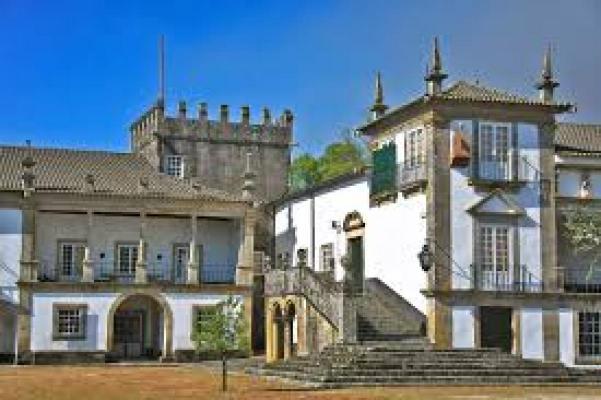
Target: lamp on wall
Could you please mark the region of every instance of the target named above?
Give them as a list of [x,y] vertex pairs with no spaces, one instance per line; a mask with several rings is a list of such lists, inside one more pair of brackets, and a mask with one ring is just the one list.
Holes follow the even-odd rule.
[[428,240],[426,238],[426,241],[422,247],[421,251],[419,252],[417,256],[419,260],[420,264],[420,266],[424,272],[428,272],[431,267],[433,260],[433,254],[432,254]]

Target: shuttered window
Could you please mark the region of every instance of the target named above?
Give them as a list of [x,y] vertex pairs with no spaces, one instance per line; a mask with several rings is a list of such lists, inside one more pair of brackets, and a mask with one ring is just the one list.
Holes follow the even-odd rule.
[[373,162],[373,166],[371,186],[370,196],[379,196],[379,195],[396,193],[397,170],[396,153],[396,146],[394,142],[390,142],[379,149],[373,151],[372,156]]

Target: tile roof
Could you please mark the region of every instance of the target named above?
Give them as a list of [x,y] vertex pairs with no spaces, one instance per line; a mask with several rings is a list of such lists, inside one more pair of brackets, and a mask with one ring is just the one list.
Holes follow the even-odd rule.
[[547,103],[543,102],[538,99],[533,99],[509,93],[493,88],[484,86],[480,84],[470,83],[463,80],[459,80],[435,96],[422,95],[408,103],[402,105],[393,109],[381,117],[358,128],[361,131],[377,123],[381,120],[385,119],[390,115],[405,108],[416,104],[425,102],[431,99],[442,100],[466,102],[491,103],[539,106],[550,107],[555,107],[567,112],[572,106],[570,103]]
[[24,170],[21,162],[30,155],[35,163],[32,171],[34,175],[34,188],[40,192],[83,193],[92,193],[86,181],[86,176],[90,175],[94,178],[93,193],[100,195],[109,195],[143,197],[156,197],[221,201],[242,201],[240,198],[220,190],[195,186],[186,181],[157,172],[149,162],[138,154],[47,148],[33,148],[13,146],[0,146],[0,190],[8,191],[21,190],[21,183]]
[[555,145],[558,150],[568,150],[580,152],[590,152],[601,153],[601,125],[597,124],[563,123],[558,123],[555,135]]

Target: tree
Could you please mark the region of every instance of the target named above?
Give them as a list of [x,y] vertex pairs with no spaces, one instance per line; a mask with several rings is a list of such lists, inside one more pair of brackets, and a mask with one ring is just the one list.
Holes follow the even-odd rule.
[[292,190],[301,190],[316,184],[321,181],[319,170],[319,161],[306,152],[293,160],[290,170],[290,181]]
[[294,159],[290,169],[290,181],[292,190],[300,190],[353,171],[364,167],[369,164],[370,153],[367,148],[365,142],[355,137],[350,129],[345,129],[340,134],[340,140],[330,144],[326,148],[323,155],[317,158],[309,154],[305,153]]
[[586,278],[588,280],[592,277],[595,268],[601,258],[601,212],[584,207],[576,207],[565,213],[565,222],[564,220],[565,236],[574,248],[574,254],[590,260],[588,272]]
[[193,340],[197,353],[211,353],[219,355],[222,361],[222,391],[227,391],[227,362],[229,357],[234,353],[248,353],[250,348],[250,344],[247,325],[244,316],[244,311],[240,300],[230,295],[226,300],[218,304],[214,312],[208,313],[198,320],[193,335]]

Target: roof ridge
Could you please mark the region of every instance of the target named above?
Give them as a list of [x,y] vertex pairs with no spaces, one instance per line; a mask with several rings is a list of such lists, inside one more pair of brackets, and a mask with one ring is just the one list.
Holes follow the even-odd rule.
[[70,153],[84,153],[91,154],[89,153],[105,154],[119,156],[139,156],[138,154],[124,151],[122,152],[106,150],[94,149],[79,149],[59,147],[48,147],[32,146],[20,145],[0,144],[0,149],[28,150],[37,151],[50,151]]

